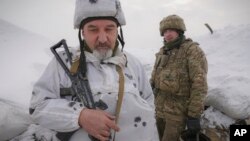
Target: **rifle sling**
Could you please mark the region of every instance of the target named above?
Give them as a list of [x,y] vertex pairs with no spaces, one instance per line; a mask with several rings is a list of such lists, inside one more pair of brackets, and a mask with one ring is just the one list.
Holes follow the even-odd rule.
[[[124,83],[125,79],[124,81],[124,76],[122,68],[118,65],[116,65],[116,69],[119,75],[119,88],[118,95],[118,99],[116,107],[115,118],[116,116],[115,121],[117,125],[118,123],[118,121],[121,108],[124,94]],[[114,134],[113,141],[115,141],[115,139],[116,131]]]
[[77,59],[77,60],[73,62],[71,68],[70,67],[70,71],[72,74],[76,74],[79,66],[80,59]]
[[116,109],[116,114],[115,112],[116,119],[116,123],[118,123],[119,116],[122,104],[124,93],[124,76],[122,68],[120,66],[116,65],[116,69],[119,75],[119,84],[118,99]]

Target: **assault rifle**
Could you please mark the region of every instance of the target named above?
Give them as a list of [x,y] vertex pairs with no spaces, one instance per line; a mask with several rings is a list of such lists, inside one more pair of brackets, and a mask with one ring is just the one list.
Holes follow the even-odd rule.
[[[86,72],[83,72],[77,71],[76,74],[71,73],[69,69],[65,64],[57,52],[56,49],[61,47],[62,45],[64,48],[65,52],[67,56],[68,61],[72,64],[72,55],[69,51],[68,47],[65,40],[63,38],[62,40],[53,46],[51,48],[52,53],[54,54],[57,60],[66,73],[70,79],[72,83],[71,90],[72,94],[77,96],[81,103],[85,105],[85,107],[89,108],[90,109],[96,109],[95,103],[94,102],[93,97],[89,84],[86,74]],[[83,63],[82,61],[81,63]]]
[[[62,46],[64,47],[65,52],[67,56],[67,58],[71,65],[72,65],[73,61],[72,60],[72,55],[69,51],[69,49],[64,39],[62,39],[62,40],[50,48],[55,57],[70,79],[72,83],[71,90],[72,95],[75,95],[81,103],[85,105],[85,107],[89,108],[90,109],[96,109],[95,103],[93,97],[86,74],[86,69],[84,70],[78,71],[75,73],[71,73],[69,69],[63,61],[56,50]],[[81,62],[81,59],[80,62],[81,63],[85,63],[85,55],[83,51],[81,54],[84,60],[84,62]],[[91,136],[89,136],[92,141],[98,141],[98,140]],[[85,65],[87,64],[83,64]]]

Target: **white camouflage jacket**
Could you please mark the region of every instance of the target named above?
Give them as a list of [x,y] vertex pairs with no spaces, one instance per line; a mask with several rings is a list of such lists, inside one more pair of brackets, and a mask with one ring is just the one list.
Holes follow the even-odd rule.
[[[115,56],[103,61],[101,64],[91,53],[85,52],[87,65],[87,75],[91,89],[95,102],[101,99],[108,107],[105,111],[113,115],[115,114],[116,103],[118,98],[119,78],[115,65],[120,65],[123,69],[125,78],[124,95],[118,125],[121,130],[116,133],[116,141],[159,141],[158,136],[157,129],[155,125],[155,117],[154,96],[150,84],[143,67],[139,61],[127,53],[123,53],[118,49]],[[49,64],[41,77],[34,86],[30,106],[30,113],[35,122],[46,128],[54,130],[58,132],[69,132],[77,130],[70,139],[70,141],[90,141],[86,132],[78,126],[78,120],[81,110],[86,107],[73,99],[72,96],[67,96],[63,98],[60,95],[60,88],[69,88],[71,85],[71,81],[55,58],[49,63]],[[60,53],[61,57],[68,62],[65,53]],[[79,56],[79,51],[72,51],[74,57]]]

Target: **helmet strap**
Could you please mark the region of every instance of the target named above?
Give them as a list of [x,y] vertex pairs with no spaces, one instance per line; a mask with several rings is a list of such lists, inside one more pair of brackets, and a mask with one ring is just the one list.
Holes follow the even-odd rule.
[[123,35],[122,27],[120,25],[120,34],[118,34],[118,39],[120,42],[122,46],[121,52],[122,51],[123,53],[123,50],[125,43]]

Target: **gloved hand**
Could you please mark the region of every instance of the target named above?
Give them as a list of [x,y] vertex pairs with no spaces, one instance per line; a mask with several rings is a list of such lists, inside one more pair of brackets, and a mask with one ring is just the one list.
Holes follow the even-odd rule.
[[196,141],[197,136],[199,133],[201,128],[200,123],[200,119],[198,118],[189,117],[187,120],[187,136],[190,140],[188,141]]

